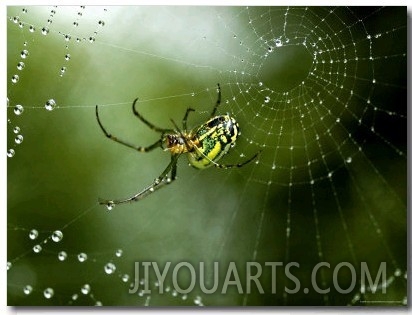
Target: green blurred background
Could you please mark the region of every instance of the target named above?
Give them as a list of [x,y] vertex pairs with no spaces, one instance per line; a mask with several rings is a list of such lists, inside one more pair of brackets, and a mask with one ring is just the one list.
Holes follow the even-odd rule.
[[[7,7],[8,148],[16,152],[7,163],[8,229],[8,305],[15,305],[179,305],[336,305],[359,304],[359,300],[403,302],[406,295],[407,239],[406,204],[407,193],[406,128],[406,8],[386,8],[178,7]],[[266,272],[261,280],[265,295],[255,291],[246,296],[231,290],[226,294],[204,295],[197,289],[186,297],[173,293],[157,294],[154,285],[151,296],[128,295],[135,261],[210,263],[221,262],[220,282],[225,279],[225,265],[234,260],[243,280],[247,261],[299,262],[300,268],[295,272],[303,287],[310,287],[310,271],[321,260],[334,266],[343,260],[352,263],[358,272],[360,261],[367,261],[373,275],[382,261],[386,261],[392,282],[386,295],[365,294],[355,298],[360,289],[359,278],[354,292],[343,295],[332,289],[326,297],[312,291],[285,296],[283,286],[294,286],[280,271],[276,294],[271,294],[271,279]],[[166,166],[170,158],[168,153],[157,150],[149,154],[138,154],[105,138],[96,121],[94,107],[99,103],[101,120],[110,133],[138,145],[146,145],[158,140],[158,135],[139,122],[131,112],[131,102],[139,96],[141,114],[160,127],[171,128],[170,118],[180,123],[187,106],[197,110],[188,120],[191,127],[205,121],[216,100],[216,85],[219,81],[222,87],[222,113],[231,112],[239,122],[243,133],[235,148],[224,159],[225,163],[235,163],[263,148],[259,161],[239,169],[199,171],[189,167],[184,156],[179,162],[177,182],[139,202],[117,207],[110,212],[97,204],[97,198],[120,198],[130,196],[152,182]],[[55,244],[49,237],[54,230],[61,230],[65,237]],[[116,273],[107,276],[103,268],[110,261],[116,265]],[[325,288],[332,283],[332,269],[322,274]],[[24,139],[20,145],[15,143],[14,126],[19,127]],[[57,107],[49,112],[43,107],[50,98],[56,101]],[[50,286],[55,296],[46,300],[43,291]],[[80,263],[76,256],[84,251],[88,256],[87,262]],[[17,104],[23,105],[25,111],[19,116],[13,112]],[[349,287],[348,275],[341,273],[342,287]],[[59,251],[67,251],[68,257],[64,262],[57,259]],[[34,241],[28,236],[33,228],[41,234]],[[36,255],[31,248],[41,243],[43,250]],[[80,289],[87,283],[92,291],[83,295]],[[22,290],[30,284],[34,291],[27,296]],[[25,62],[24,70],[16,69],[19,62]],[[17,84],[11,80],[14,74],[20,75]],[[26,59],[20,56],[25,48],[29,53]],[[47,35],[41,34],[44,27],[50,29]],[[115,255],[117,249],[123,250],[120,258]]]

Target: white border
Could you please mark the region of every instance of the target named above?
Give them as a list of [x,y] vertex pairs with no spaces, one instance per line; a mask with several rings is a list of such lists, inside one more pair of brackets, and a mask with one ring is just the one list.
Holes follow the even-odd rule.
[[[18,309],[13,307],[7,307],[7,272],[2,272],[0,278],[1,285],[0,290],[0,308],[1,314],[40,314],[47,313],[54,314],[57,312],[80,315],[94,313],[108,313],[119,312],[127,314],[134,314],[137,312],[150,311],[151,314],[179,314],[183,312],[194,312],[193,308],[185,309],[181,308],[177,310],[129,309],[114,309],[112,308],[99,310],[98,308],[82,309],[76,308],[70,309],[64,308],[35,308],[31,309],[25,308]],[[349,311],[354,314],[375,313],[379,311],[389,312],[392,314],[412,314],[412,308],[401,310],[397,308],[372,308],[374,307],[363,308],[349,307],[348,309],[336,308],[336,310],[321,307],[311,310],[297,309],[292,307],[285,309],[261,307],[263,308],[254,308],[253,311],[248,311],[248,308],[228,309],[209,309],[201,313],[207,314],[235,314],[239,313],[246,314],[266,313],[287,314],[335,314]],[[195,2],[183,1],[178,1],[168,2],[152,0],[141,0],[137,3],[125,0],[114,3],[111,1],[99,1],[98,5],[158,5],[162,4],[173,5],[225,5],[244,6],[246,5],[261,6],[300,5],[323,5],[328,6],[333,3],[323,0],[308,4],[308,2],[300,0],[288,1],[283,0],[271,1],[257,0],[252,2],[249,0],[231,0],[213,1],[199,0]],[[49,1],[34,1],[29,4],[25,1],[18,0],[14,1],[9,1],[11,0],[0,3],[0,15],[2,18],[0,22],[0,28],[3,45],[0,45],[0,55],[2,62],[0,64],[0,71],[3,75],[0,78],[2,87],[0,90],[3,102],[7,96],[7,79],[5,74],[7,73],[7,47],[6,43],[7,39],[7,27],[6,10],[7,6],[30,5],[73,5],[72,1],[63,0],[53,2]],[[5,266],[7,258],[6,245],[7,247],[7,195],[6,191],[7,183],[7,179],[5,175],[1,176],[0,193],[0,211],[2,215],[1,222],[1,255],[3,263],[3,270],[6,270]],[[1,164],[3,167],[2,174],[7,174],[6,140],[7,134],[7,127],[6,108],[3,104],[1,112],[0,123],[0,137],[1,147],[0,154]],[[380,1],[380,3],[362,0],[351,4],[346,1],[334,1],[333,5],[388,5],[392,6],[396,5],[407,6],[407,1]],[[89,0],[78,4],[91,5],[97,5]],[[411,8],[408,6],[408,16],[410,19]],[[411,36],[409,36],[409,45],[411,42]]]

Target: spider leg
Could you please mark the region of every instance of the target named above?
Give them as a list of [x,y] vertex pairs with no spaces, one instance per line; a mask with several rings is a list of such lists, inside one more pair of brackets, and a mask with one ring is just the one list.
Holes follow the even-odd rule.
[[136,146],[125,141],[121,140],[107,132],[105,128],[103,126],[100,120],[98,112],[98,107],[96,104],[96,117],[100,127],[103,132],[107,138],[114,141],[133,149],[139,152],[148,152],[158,147],[161,147],[162,143],[162,138],[161,138],[153,144],[149,146],[146,147]]
[[219,168],[227,169],[236,167],[239,168],[249,163],[255,159],[260,154],[262,150],[260,150],[254,155],[250,158],[243,162],[236,164],[220,164],[215,162],[209,158],[204,154],[195,146],[195,148],[196,152],[203,156],[206,159],[212,164],[216,167]]
[[218,89],[218,98],[214,107],[211,113],[210,119],[211,118],[213,118],[215,116],[217,109],[221,102],[221,90],[219,82],[217,85]]
[[[108,207],[112,207],[116,205],[125,203],[138,201],[149,195],[159,189],[170,183],[176,179],[177,166],[177,162],[180,155],[172,155],[171,160],[169,164],[161,174],[161,175],[156,178],[152,184],[145,188],[140,192],[130,197],[125,199],[113,200],[109,200],[99,199],[99,204],[104,204]],[[167,177],[167,173],[171,172],[171,178]]]
[[189,130],[187,128],[187,119],[190,112],[195,111],[195,110],[191,108],[187,108],[185,115],[183,119],[183,123],[182,124],[183,126],[183,130],[185,131]]
[[169,133],[174,131],[171,129],[166,129],[160,128],[154,125],[144,118],[136,109],[136,104],[138,100],[138,98],[136,98],[133,103],[132,109],[135,116],[136,116],[145,124],[151,129],[157,132],[164,133]]
[[236,164],[220,164],[212,161],[214,166],[218,168],[221,168],[226,169],[235,167],[239,168],[249,163],[255,159],[261,152],[261,150],[260,150],[250,158],[243,162]]

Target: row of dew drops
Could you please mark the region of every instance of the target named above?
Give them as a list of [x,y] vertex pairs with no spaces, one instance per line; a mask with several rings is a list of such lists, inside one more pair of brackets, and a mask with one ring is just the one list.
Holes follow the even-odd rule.
[[[14,142],[14,147],[7,150],[7,157],[11,158],[15,156],[15,147],[18,145],[22,144],[24,137],[19,126],[15,125],[12,130],[15,135]],[[44,106],[46,110],[51,111],[55,108],[56,108],[57,104],[55,100],[54,99],[50,99],[46,101]],[[13,110],[15,115],[18,116],[22,115],[24,111],[24,106],[20,104],[16,104],[18,105],[15,105]],[[9,101],[7,97],[7,107],[9,107]],[[8,123],[10,124],[12,123],[10,119],[8,119]]]
[[[29,52],[27,48],[28,43],[25,40],[24,44],[24,48],[20,53],[21,60],[18,62],[16,67],[18,72],[12,75],[11,82],[14,85],[18,83],[20,79],[20,75],[18,73],[23,71],[26,65],[25,62],[29,56]],[[13,131],[16,135],[15,140],[15,145],[20,145],[23,141],[23,137],[18,126],[14,126]],[[56,102],[54,99],[50,99],[45,102],[44,107],[47,111],[51,111],[58,107]],[[21,104],[16,104],[13,110],[15,115],[18,116],[22,115],[24,111],[24,106]],[[25,23],[21,21],[19,16],[15,16],[10,18],[13,23],[17,24],[19,28],[24,29]],[[80,6],[81,10],[77,12],[78,19],[73,22],[73,26],[75,27],[79,26],[79,18],[83,15],[82,10],[84,10],[86,6]],[[10,159],[16,154],[15,147],[7,149],[7,155]],[[54,15],[56,14],[56,10],[52,8],[47,24],[52,24]],[[41,29],[41,34],[46,36],[51,31],[46,26]],[[67,66],[62,66],[60,69],[60,76],[63,77],[67,70]],[[94,42],[97,31],[95,31],[93,36],[88,37],[88,41],[92,43]],[[28,30],[32,33],[36,32],[36,28],[34,25],[30,25]],[[71,35],[67,34],[63,34],[66,42],[71,41]],[[71,58],[71,54],[66,53],[64,58],[67,63]],[[105,25],[104,20],[99,20],[97,24],[101,27]],[[29,9],[23,8],[21,13],[27,14]],[[79,42],[83,40],[77,37],[76,41]],[[7,107],[9,107],[9,100],[7,97]],[[66,49],[70,48],[66,44]]]
[[[130,288],[133,288],[134,284],[129,274],[118,271],[115,263],[111,260],[103,266],[104,273],[107,275],[112,275],[116,274],[123,283],[128,284]],[[51,238],[52,242],[59,243],[63,238],[63,232],[59,230],[55,230],[41,242],[36,244],[32,248],[32,252],[38,254],[42,252],[43,248]],[[80,289],[80,293],[84,295],[88,295],[95,301],[95,305],[99,306],[103,305],[101,301],[96,300],[92,293],[91,285],[85,282]],[[169,294],[173,297],[180,297],[182,301],[187,301],[189,298],[187,294],[180,294],[174,289],[167,285],[164,290],[165,294]],[[55,290],[51,287],[47,287],[41,292],[45,299],[52,299],[55,294]],[[150,294],[145,293],[142,288],[138,293],[138,296],[145,299],[144,306],[150,306]],[[76,255],[77,262],[84,263],[89,260],[88,254],[84,252],[81,252]],[[31,229],[28,234],[29,240],[37,240],[40,234],[38,230],[34,229]],[[35,291],[32,285],[27,284],[22,288],[24,295],[30,295]],[[69,256],[66,251],[59,251],[57,254],[57,258],[60,262],[64,262]],[[200,306],[204,306],[201,296],[196,295],[193,299],[194,305]],[[70,304],[73,304],[79,297],[79,293],[74,293],[71,297]],[[115,252],[115,257],[120,258],[123,254],[123,250],[118,248]],[[159,281],[154,281],[150,288],[159,288],[160,284]],[[13,262],[9,261],[7,263],[7,272],[13,267]],[[138,284],[144,285],[146,280],[140,279]],[[96,261],[92,258],[94,262]]]

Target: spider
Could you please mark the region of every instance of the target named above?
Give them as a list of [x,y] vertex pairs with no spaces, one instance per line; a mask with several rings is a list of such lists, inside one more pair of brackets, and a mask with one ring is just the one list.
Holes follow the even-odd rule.
[[[188,107],[183,118],[182,125],[183,129],[179,129],[173,119],[171,119],[175,129],[166,129],[157,127],[144,118],[136,109],[137,98],[133,101],[132,109],[135,116],[151,129],[161,134],[160,139],[151,145],[145,147],[137,146],[116,137],[107,132],[100,120],[98,110],[98,106],[96,104],[96,119],[101,129],[107,138],[140,152],[149,152],[160,146],[164,151],[169,151],[171,155],[171,161],[160,175],[148,186],[141,191],[128,198],[116,200],[109,200],[99,199],[99,203],[106,205],[109,211],[116,205],[140,200],[176,179],[177,161],[182,154],[187,154],[190,165],[197,169],[204,169],[213,166],[220,168],[226,169],[234,167],[241,167],[255,159],[259,155],[261,150],[247,160],[237,164],[218,164],[217,161],[228,152],[230,148],[234,146],[237,139],[240,134],[239,126],[235,119],[228,114],[215,116],[217,109],[221,102],[221,93],[220,84],[217,84],[218,90],[218,97],[215,105],[207,122],[190,130],[187,127],[187,120],[190,112],[195,110]],[[170,177],[167,176],[170,171]]]

